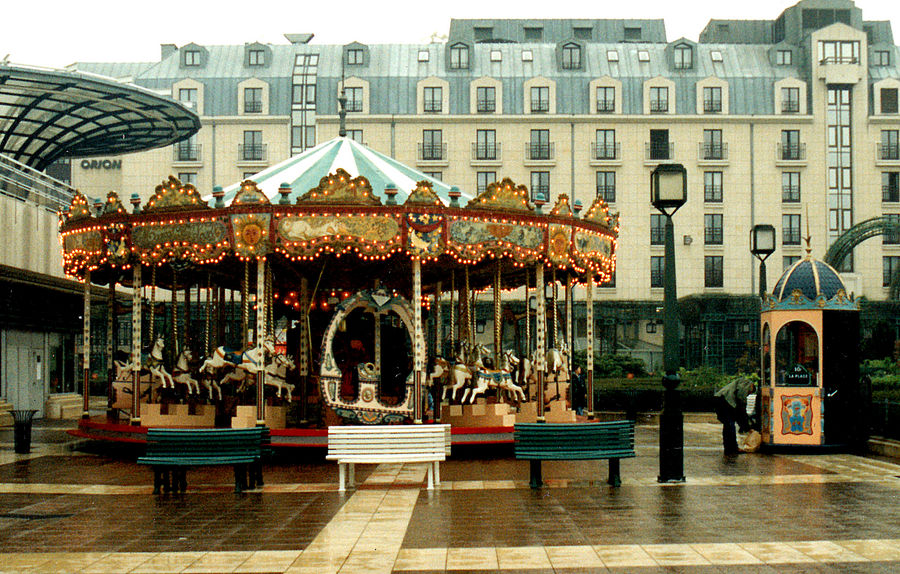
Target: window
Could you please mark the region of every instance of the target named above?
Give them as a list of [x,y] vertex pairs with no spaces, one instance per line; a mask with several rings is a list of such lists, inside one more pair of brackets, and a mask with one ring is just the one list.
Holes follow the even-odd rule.
[[363,138],[363,129],[346,129],[346,137],[358,143],[362,144],[364,143]]
[[344,87],[344,95],[347,99],[346,104],[346,110],[349,112],[363,112],[363,87]]
[[550,89],[546,86],[536,86],[530,88],[531,102],[531,113],[545,113],[549,112],[550,104]]
[[318,62],[318,54],[298,54],[295,59],[295,65],[305,67],[312,67],[317,66]]
[[417,58],[418,62],[422,63],[426,63],[429,61],[430,55],[428,51],[426,50],[421,50],[417,52],[419,53]]
[[242,179],[242,181],[250,179],[251,180],[260,172],[243,172]]
[[597,129],[596,134],[594,159],[614,160],[617,156],[617,147],[616,143],[615,130],[611,129]]
[[638,61],[641,62],[649,62],[650,60],[649,52],[646,50],[639,50],[637,56],[638,54]]
[[304,126],[294,126],[292,129],[292,147],[305,150],[314,147],[316,144],[316,131],[314,125],[306,125]]
[[796,263],[801,260],[799,255],[788,255],[783,257],[783,269],[786,270]]
[[196,186],[197,182],[197,172],[178,172],[178,179],[184,184],[191,184]]
[[475,160],[496,160],[498,156],[496,140],[496,131],[492,129],[480,129],[476,131],[476,141]]
[[502,60],[502,52],[499,50],[491,50],[490,53],[490,61],[493,62],[501,62]]
[[495,87],[476,87],[477,113],[494,113],[496,110],[496,91]]
[[524,35],[525,41],[530,42],[538,42],[542,41],[543,37],[543,29],[540,27],[524,27]]
[[620,61],[619,60],[619,55],[617,51],[615,50],[608,50],[607,53],[607,58],[608,62],[612,63]]
[[353,48],[347,50],[346,54],[347,60],[347,65],[364,65],[364,53],[363,49],[359,48]]
[[176,144],[175,151],[175,161],[184,162],[197,162],[200,158],[200,147],[197,143],[197,137],[195,133],[191,137]]
[[702,156],[703,160],[720,160],[724,159],[724,145],[722,141],[722,129],[705,129],[703,133]]
[[883,88],[880,90],[881,102],[881,114],[898,114],[898,88]]
[[244,113],[260,113],[263,111],[262,104],[263,106],[262,97],[262,88],[258,87],[248,87],[244,89]]
[[881,140],[879,157],[883,160],[896,160],[900,159],[900,147],[897,146],[900,144],[900,138],[898,138],[899,130],[881,130]]
[[427,171],[423,171],[424,175],[425,175],[431,178],[439,181],[442,180],[442,172]]
[[596,186],[597,196],[608,203],[614,203],[616,200],[615,192],[616,194],[616,174],[612,171],[598,171],[596,174]]
[[800,214],[787,214],[782,216],[782,245],[800,245],[801,237],[800,218]]
[[533,60],[533,51],[531,50],[523,50],[522,53],[522,61],[525,62],[532,62]]
[[800,172],[782,172],[782,201],[786,203],[796,203],[800,202]]
[[882,238],[882,243],[885,245],[900,245],[900,214],[884,214],[885,224],[885,232]]
[[704,113],[722,113],[722,87],[703,87],[703,109]]
[[650,87],[650,104],[649,108],[651,113],[667,113],[669,108],[668,103],[668,87]]
[[819,59],[820,64],[857,64],[859,61],[859,47],[860,45],[858,41],[820,41],[818,45]]
[[883,256],[883,287],[889,287],[896,274],[900,271],[900,256]]
[[704,214],[704,241],[705,245],[722,245],[723,241],[723,214]]
[[425,113],[440,113],[442,110],[442,87],[424,87],[424,96],[423,109]]
[[710,51],[710,55],[712,62],[720,63],[723,62],[723,55],[721,51],[717,50]]
[[468,47],[464,44],[455,44],[450,49],[450,69],[468,69],[469,65],[469,52]]
[[550,131],[547,129],[532,129],[530,133],[529,152],[528,156],[530,160],[551,160],[551,148],[549,135]]
[[570,43],[564,45],[562,48],[562,69],[581,69],[581,47],[577,44]]
[[544,171],[539,171],[535,172],[531,172],[531,185],[532,201],[543,200],[541,201],[549,202],[550,196],[550,172]]
[[665,241],[665,216],[661,214],[650,214],[650,245],[664,245]]
[[198,99],[198,88],[179,88],[179,101],[187,107],[196,111]]
[[260,49],[254,49],[248,51],[248,66],[265,66],[265,51]]
[[648,157],[652,160],[665,160],[670,159],[671,153],[671,145],[669,142],[669,135],[668,130],[656,129],[650,129],[650,140],[648,148]]
[[708,203],[721,203],[723,195],[723,172],[719,171],[708,171],[704,173],[704,201]]
[[423,132],[423,138],[421,159],[427,161],[443,160],[443,153],[442,130],[426,129]]
[[573,27],[573,38],[581,40],[592,40],[592,33],[593,31],[591,27]]
[[240,155],[243,161],[264,161],[264,146],[262,142],[262,131],[256,130],[248,130],[244,132],[244,143]]
[[799,113],[800,109],[800,91],[799,87],[783,87],[781,90],[782,103],[781,108],[782,113]]
[[723,256],[719,255],[714,256],[705,256],[704,283],[705,287],[710,288],[719,288],[723,287]]
[[776,65],[781,66],[788,66],[792,65],[792,50],[778,50],[776,53]]
[[615,87],[600,87],[597,87],[596,92],[597,102],[596,104],[598,113],[613,113],[615,110]]
[[493,27],[477,27],[477,26],[473,28],[474,38],[476,42],[480,42],[489,41],[493,39]]
[[900,202],[900,172],[882,172],[882,186],[883,202]]
[[685,45],[680,45],[675,47],[674,52],[674,69],[692,69],[693,66],[692,61],[692,50],[691,46]]
[[201,54],[199,50],[189,50],[184,53],[184,66],[189,67],[201,66]]
[[781,147],[781,152],[780,156],[782,160],[798,160],[802,159],[800,139],[800,134],[799,130],[782,130]]
[[624,26],[624,41],[641,41],[642,37],[641,27],[634,27]]
[[650,288],[663,288],[665,270],[665,261],[663,256],[651,256],[650,261]]
[[890,66],[890,52],[885,50],[875,50],[873,54],[871,66],[882,67]]
[[[305,104],[314,105],[316,97],[316,84],[295,84],[293,87],[293,104]],[[345,88],[345,97],[348,90],[354,89],[352,88]],[[361,101],[361,88],[355,88],[360,90],[360,103]]]
[[497,181],[496,172],[491,171],[487,172],[476,172],[477,182],[477,193],[482,193],[487,190],[488,185]]

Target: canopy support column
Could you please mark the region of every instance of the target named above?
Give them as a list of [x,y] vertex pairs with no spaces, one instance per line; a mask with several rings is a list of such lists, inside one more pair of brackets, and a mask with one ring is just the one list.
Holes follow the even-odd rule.
[[545,411],[545,380],[546,358],[545,340],[546,330],[546,315],[544,289],[544,270],[543,263],[539,261],[536,271],[537,308],[536,313],[536,355],[533,367],[537,370],[537,422],[546,422]]
[[414,315],[413,319],[414,333],[413,349],[414,353],[413,361],[414,381],[414,424],[421,424],[423,420],[423,380],[424,358],[425,352],[423,347],[422,310],[421,267],[421,260],[415,256],[412,260],[413,282],[413,291],[412,295]]
[[266,312],[265,288],[266,272],[266,257],[257,257],[257,282],[256,301],[257,305],[256,316],[256,335],[254,343],[260,352],[260,364],[256,375],[257,399],[257,426],[265,426],[265,381],[266,377],[267,353],[264,345]]
[[501,297],[501,263],[498,259],[496,266],[493,284],[493,298],[494,312],[493,321],[494,327],[493,334],[494,356],[494,369],[501,369],[502,348],[501,350],[502,338],[502,315],[501,310],[502,306]]
[[[443,346],[442,311],[441,307],[442,291],[442,281],[437,281],[434,297],[435,327],[435,338],[434,357],[445,357]],[[441,416],[441,412],[440,387],[434,389],[432,380],[425,380],[433,399],[433,418],[435,422],[440,422]],[[426,373],[427,377],[431,373]]]
[[566,351],[565,356],[567,364],[566,367],[571,379],[571,375],[573,367],[574,344],[573,335],[573,327],[572,323],[573,317],[573,280],[571,274],[567,274],[566,278],[565,293],[565,329],[566,333],[565,344]]
[[531,357],[532,352],[530,331],[531,327],[530,292],[530,282],[528,269],[526,267],[525,272],[525,340],[524,357]]
[[113,411],[114,391],[113,384],[115,371],[114,356],[116,348],[115,342],[116,326],[115,303],[115,290],[116,282],[114,278],[109,281],[107,301],[107,337],[106,348],[107,356],[106,360],[107,368],[107,414],[109,417],[113,416]]
[[132,411],[131,424],[137,426],[141,425],[141,406],[140,402],[141,394],[140,382],[142,337],[142,311],[141,280],[142,268],[140,263],[136,263],[133,269],[132,310],[132,338],[131,361],[133,367],[132,374]]
[[456,326],[457,312],[454,302],[454,298],[456,294],[455,270],[451,270],[451,277],[450,302],[450,329],[451,355],[454,355],[453,359],[455,360],[455,356],[457,353],[458,342]]
[[593,419],[595,415],[594,410],[594,397],[593,386],[594,364],[594,318],[593,289],[594,277],[592,272],[588,271],[587,277],[585,298],[586,302],[586,337],[587,341],[586,352],[586,382],[587,402],[588,418]]
[[308,390],[307,386],[309,371],[309,331],[310,327],[309,322],[309,301],[308,280],[305,276],[301,278],[300,287],[300,322],[301,326],[299,355],[300,397],[301,421],[306,422],[308,415]]
[[91,325],[90,321],[91,305],[91,287],[90,270],[86,270],[84,280],[84,297],[83,320],[83,343],[82,347],[83,355],[82,363],[83,369],[82,373],[83,385],[83,407],[82,418],[86,419],[89,418],[90,398],[90,345]]

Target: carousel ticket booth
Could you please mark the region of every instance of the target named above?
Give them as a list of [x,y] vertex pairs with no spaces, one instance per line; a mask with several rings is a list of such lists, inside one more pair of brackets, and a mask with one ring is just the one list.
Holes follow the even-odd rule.
[[851,444],[858,438],[862,420],[862,396],[859,385],[859,319],[858,302],[847,295],[844,284],[835,270],[826,263],[807,257],[786,270],[764,302],[760,321],[762,348],[763,381],[760,388],[762,435],[764,444],[772,446],[843,446]]

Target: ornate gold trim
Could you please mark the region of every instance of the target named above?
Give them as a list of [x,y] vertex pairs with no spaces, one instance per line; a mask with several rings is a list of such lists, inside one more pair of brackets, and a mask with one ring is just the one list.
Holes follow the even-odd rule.
[[373,193],[372,188],[368,180],[362,176],[353,177],[342,168],[338,168],[335,172],[321,178],[318,186],[297,198],[296,204],[318,204],[371,205],[375,206],[382,205],[380,198]]

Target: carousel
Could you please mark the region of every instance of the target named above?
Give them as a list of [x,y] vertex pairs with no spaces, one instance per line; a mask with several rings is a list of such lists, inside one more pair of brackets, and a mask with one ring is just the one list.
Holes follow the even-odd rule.
[[[531,201],[527,189],[506,178],[474,197],[345,137],[338,137],[257,174],[254,178],[205,194],[171,176],[160,184],[145,205],[134,195],[127,208],[115,192],[94,204],[79,193],[59,221],[65,273],[84,282],[86,295],[92,284],[109,286],[111,299],[127,291],[131,306],[109,317],[109,333],[127,333],[121,322],[131,320],[129,345],[107,343],[110,408],[106,416],[89,418],[90,380],[99,366],[90,364],[91,326],[90,297],[85,297],[83,357],[84,414],[79,433],[96,438],[139,437],[142,429],[154,426],[270,426],[273,444],[324,445],[326,426],[337,424],[420,424],[434,419],[454,426],[454,441],[486,442],[511,439],[514,422],[576,419],[563,398],[571,362],[572,302],[579,284],[587,306],[587,357],[593,356],[593,286],[609,280],[614,270],[618,219],[599,198],[583,213],[562,193],[551,209],[541,201]],[[504,349],[504,305],[525,301],[525,337]],[[592,362],[587,362],[588,413],[593,413]],[[488,296],[494,317],[477,316]]]

